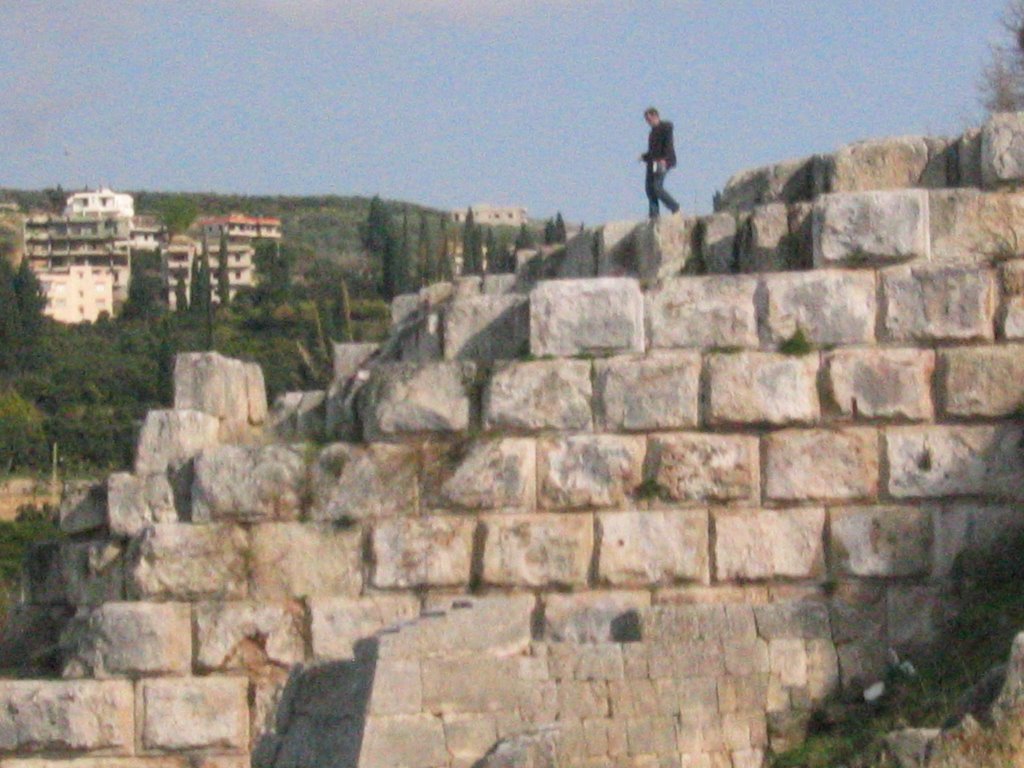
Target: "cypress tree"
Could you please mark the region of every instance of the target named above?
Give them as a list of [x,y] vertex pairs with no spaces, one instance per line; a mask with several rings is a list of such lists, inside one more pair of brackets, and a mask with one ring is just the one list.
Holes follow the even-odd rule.
[[429,285],[437,280],[436,270],[433,263],[433,250],[430,239],[427,217],[426,213],[421,211],[420,215],[417,242],[417,271],[418,281],[421,286]]
[[545,222],[544,231],[544,244],[548,245],[555,244],[557,235],[555,220],[549,219]]
[[188,287],[184,275],[177,281],[174,289],[175,293],[175,302],[176,312],[183,313],[188,311]]
[[567,232],[565,223],[561,213],[558,211],[554,224],[554,231],[555,243],[565,243],[567,239]]
[[399,246],[391,228],[390,218],[380,198],[376,195],[371,201],[363,237],[363,244],[369,254],[377,259],[381,266],[381,293],[388,302],[401,292],[400,267],[398,263],[399,257]]
[[230,275],[228,263],[229,259],[227,233],[223,228],[220,234],[218,260],[218,294],[220,301],[220,307],[225,308],[230,304]]
[[495,233],[493,229],[489,228],[486,235],[486,271],[493,274],[499,271],[501,266],[500,262],[499,249]]
[[21,336],[20,327],[20,316],[18,299],[14,286],[14,273],[9,263],[5,259],[0,259],[0,371],[6,371],[13,370],[15,364],[17,347]]
[[437,262],[437,275],[438,279],[445,281],[453,280],[454,274],[448,228],[448,217],[442,214],[439,226],[439,238]]
[[515,241],[515,249],[518,250],[533,248],[535,244],[531,234],[527,228],[526,224],[521,224],[520,229]]

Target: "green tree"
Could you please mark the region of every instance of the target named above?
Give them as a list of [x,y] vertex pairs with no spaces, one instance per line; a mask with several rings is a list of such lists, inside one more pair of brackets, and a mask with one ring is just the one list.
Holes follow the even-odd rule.
[[476,275],[482,273],[483,259],[483,234],[480,227],[476,224],[472,208],[468,208],[463,230],[463,258],[462,275]]
[[535,247],[535,242],[525,223],[521,225],[515,241],[515,250],[521,250]]
[[230,280],[228,242],[226,229],[222,229],[220,236],[218,259],[218,295],[221,307],[225,308],[229,306],[231,298],[230,291]]
[[484,248],[486,255],[486,271],[493,274],[499,270],[501,259],[497,237],[493,228],[488,228],[485,239],[485,244]]
[[151,319],[159,316],[163,310],[163,284],[159,271],[160,256],[154,252],[139,252],[133,254],[131,264],[131,278],[129,286],[128,298],[121,311],[121,318],[126,320],[137,319]]
[[167,229],[169,236],[184,234],[195,220],[198,214],[198,206],[193,198],[181,195],[177,195],[165,199],[160,206],[159,215],[162,222]]
[[444,281],[449,281],[453,279],[454,275],[454,271],[452,261],[452,247],[450,241],[448,227],[448,217],[442,213],[440,218],[439,229],[438,248],[436,261],[437,265],[437,279]]
[[426,212],[421,212],[419,218],[419,225],[416,245],[417,249],[416,270],[418,281],[421,286],[428,285],[438,280],[438,276],[434,258],[434,249],[431,241],[427,216]]
[[549,219],[545,222],[544,229],[544,233],[543,237],[545,245],[551,245],[557,243],[557,229],[555,219]]
[[15,276],[11,265],[5,260],[0,259],[0,372],[7,371],[13,371],[18,357],[17,352],[20,347],[21,339],[21,319],[18,298],[14,285]]
[[18,393],[12,390],[0,391],[0,472],[8,473],[15,469],[45,466],[48,451],[43,425],[43,417],[39,410]]
[[565,223],[561,213],[558,211],[554,224],[554,243],[565,243],[567,240],[567,231]]
[[175,285],[175,307],[177,313],[185,313],[189,310],[188,292],[188,288],[184,274]]

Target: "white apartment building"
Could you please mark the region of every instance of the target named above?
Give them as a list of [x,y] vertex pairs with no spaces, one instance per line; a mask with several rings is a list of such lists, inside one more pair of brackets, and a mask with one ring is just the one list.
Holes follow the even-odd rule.
[[96,218],[119,217],[131,219],[135,215],[134,208],[134,198],[130,195],[116,192],[104,187],[96,190],[88,190],[72,194],[68,197],[64,213],[65,217],[91,217]]
[[114,275],[109,269],[97,268],[84,264],[73,264],[62,270],[46,271],[37,274],[47,301],[46,314],[59,322],[71,324],[85,322],[94,322],[105,313],[111,317],[114,312]]
[[178,308],[179,283],[183,283],[184,296],[186,301],[190,301],[190,293],[193,269],[200,254],[200,247],[198,242],[184,235],[173,236],[163,250],[162,267],[162,276],[167,296],[168,305],[173,312]]
[[[498,225],[518,227],[528,222],[527,209],[523,207],[505,206],[495,206],[487,204],[477,204],[469,207],[473,214],[474,223],[480,225]],[[451,219],[456,223],[464,223],[467,217],[467,211],[456,211],[451,213]]]

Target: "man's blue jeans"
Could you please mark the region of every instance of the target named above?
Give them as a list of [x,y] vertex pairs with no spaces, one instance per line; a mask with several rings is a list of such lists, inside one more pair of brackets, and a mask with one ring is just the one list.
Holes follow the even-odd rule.
[[649,217],[656,218],[659,214],[659,200],[670,212],[674,213],[679,210],[679,205],[664,188],[664,181],[668,171],[656,172],[650,167],[647,171],[645,184],[646,192],[649,202]]

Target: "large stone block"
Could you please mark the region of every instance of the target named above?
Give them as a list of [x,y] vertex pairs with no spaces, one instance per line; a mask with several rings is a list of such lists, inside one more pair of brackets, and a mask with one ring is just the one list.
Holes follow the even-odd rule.
[[583,360],[560,360],[510,363],[497,367],[484,393],[483,410],[485,426],[490,429],[506,429],[516,431],[535,431],[545,429],[572,430],[589,430],[592,426],[591,401],[591,362]]
[[929,240],[929,197],[925,190],[899,190],[832,194],[821,197],[816,203],[813,222],[814,266],[821,267],[869,265],[878,266],[930,257]]
[[130,596],[139,599],[174,600],[215,599],[236,599],[245,596],[247,579],[246,551],[248,546],[248,535],[239,527],[227,524],[199,525],[167,523],[153,525],[132,541],[128,556],[127,577]]
[[276,398],[268,415],[267,428],[276,440],[285,442],[316,441],[322,440],[325,433],[327,392],[323,390],[285,392]]
[[363,445],[339,443],[325,447],[318,455],[310,470],[311,507],[308,515],[312,521],[349,521],[380,517],[412,515],[416,513],[419,495],[418,489],[419,451],[415,446],[378,443]]
[[438,445],[426,449],[423,463],[424,485],[424,508],[446,508],[512,510],[530,510],[536,506],[536,448],[534,439],[520,438],[482,439],[467,445],[450,446]]
[[138,684],[139,731],[142,749],[152,751],[176,751],[204,749],[245,752],[249,746],[248,679],[241,677],[209,677],[205,678],[154,679],[144,680]]
[[1024,530],[1024,519],[1017,505],[965,501],[934,507],[934,543],[933,574],[936,578],[980,576],[991,572],[992,566],[1004,560]]
[[469,427],[470,411],[469,385],[475,369],[471,363],[446,362],[420,365],[408,363],[383,364],[373,369],[369,381],[359,394],[358,409],[363,424],[364,436],[367,440],[382,440],[398,438],[404,435],[437,432],[449,433],[465,431]]
[[646,294],[645,299],[652,348],[690,348],[739,347],[756,348],[759,344],[755,298],[757,278],[744,276],[716,276],[712,277],[683,277],[666,281]]
[[834,509],[830,511],[830,539],[831,563],[843,575],[857,577],[903,577],[927,575],[931,564],[932,515],[928,511],[914,508],[888,507]]
[[298,598],[333,595],[354,595],[360,592],[363,584],[362,567],[361,535],[358,529],[350,529],[330,523],[317,524],[305,523],[272,523],[255,526],[251,534],[250,592],[253,600],[280,601]]
[[699,220],[678,214],[662,216],[639,225],[632,236],[636,269],[634,273],[644,285],[652,285],[662,280],[694,269],[699,256]]
[[98,605],[105,602],[123,599],[125,594],[124,563],[125,548],[123,543],[115,541],[94,540],[64,542],[60,545],[61,569],[66,589],[66,601],[72,605]]
[[530,352],[537,357],[551,356],[566,357],[575,355],[604,354],[620,352],[643,352],[645,348],[644,309],[643,296],[637,281],[627,278],[604,277],[586,280],[544,281],[531,292],[529,302],[530,326],[529,330]]
[[940,376],[941,398],[944,414],[956,417],[1002,417],[1019,415],[1024,404],[1024,345],[1006,345],[995,347],[967,347],[945,350],[940,353]]
[[828,270],[819,272],[766,275],[762,280],[767,296],[766,328],[769,342],[779,344],[793,337],[799,329],[812,344],[825,346],[832,345],[869,344],[874,342],[876,313],[875,279],[873,272]]
[[708,582],[709,575],[708,530],[708,519],[706,511],[627,511],[603,513],[597,517],[600,531],[599,577],[608,584],[619,586],[646,586],[684,581]]
[[423,684],[424,706],[426,710],[445,714],[498,712],[514,710],[518,703],[517,666],[514,659],[483,658],[436,659],[423,661]]
[[411,594],[374,594],[359,598],[331,597],[310,599],[309,604],[311,627],[312,651],[316,660],[355,659],[355,645],[385,628],[407,622],[417,617],[421,611],[418,598]]
[[737,271],[737,259],[736,242],[738,231],[737,216],[733,213],[720,213],[701,218],[701,254],[704,271],[709,274],[729,274]]
[[871,500],[877,496],[879,479],[879,446],[878,433],[873,429],[847,428],[838,430],[785,430],[771,433],[764,438],[765,454],[765,498],[777,501]]
[[721,510],[714,513],[716,578],[721,581],[774,579],[783,578],[809,579],[822,577],[824,570],[824,543],[825,511],[819,507],[782,510]]
[[469,583],[473,552],[473,542],[476,523],[472,518],[452,517],[430,517],[381,521],[375,526],[372,536],[374,562],[373,585],[380,588],[439,587],[465,586]]
[[302,629],[304,618],[301,607],[295,604],[278,604],[247,602],[205,602],[195,606],[196,661],[199,668],[206,670],[255,670],[268,664],[289,667],[304,661],[305,651]]
[[797,267],[796,255],[790,235],[788,210],[785,204],[771,204],[755,207],[752,211],[739,235],[738,252],[738,268],[740,272],[752,273],[784,271]]
[[178,518],[173,491],[165,474],[138,476],[127,473],[113,473],[107,479],[107,504],[108,524],[111,535],[127,537],[137,536],[145,527],[153,524],[177,522]]
[[1018,425],[1005,424],[996,426],[946,426],[890,428],[885,432],[889,470],[889,493],[898,498],[940,498],[948,496],[975,496],[1018,499],[1024,498],[1024,457],[1019,446],[1024,433]]
[[0,753],[76,753],[91,752],[103,755],[131,755],[134,751],[134,697],[131,683],[127,681],[24,681],[0,680],[0,699],[3,703],[4,717],[0,719]]
[[332,364],[333,382],[345,381],[355,375],[373,356],[379,349],[380,345],[375,343],[353,342],[332,342]]
[[932,390],[932,377],[935,367],[935,355],[929,350],[887,348],[839,349],[824,356],[825,378],[829,409],[846,419],[903,419],[915,421],[929,420],[933,415]]
[[1001,260],[1020,256],[1024,248],[1024,195],[1008,193],[987,193],[977,190],[936,190],[930,193],[930,220],[931,258],[933,262],[979,265],[983,265],[997,259]]
[[883,315],[882,326],[887,341],[916,341],[920,342],[990,340],[994,336],[995,290],[993,275],[989,270],[965,267],[922,266],[918,267],[898,267],[881,271],[881,282]]
[[760,205],[797,202],[811,199],[815,193],[814,172],[815,156],[791,160],[776,164],[742,171],[730,178],[715,203],[715,210],[748,210]]
[[268,520],[293,520],[300,516],[306,475],[306,463],[303,446],[272,445],[258,447],[220,446],[204,450],[195,459],[192,490],[192,518],[194,522],[229,521],[254,522]]
[[637,637],[641,612],[651,606],[651,594],[647,591],[637,590],[633,591],[606,591],[566,594],[551,594],[545,598],[544,621],[544,638],[557,642],[590,643],[623,642]]
[[595,362],[595,391],[599,423],[608,431],[639,431],[696,427],[698,420],[698,406],[701,359],[699,354],[663,352],[644,357],[617,357]]
[[64,485],[59,508],[59,523],[61,531],[68,534],[78,534],[102,528],[107,524],[107,493],[105,484],[91,481],[68,481]]
[[63,673],[65,677],[92,677],[100,679],[110,677],[152,675],[188,675],[192,668],[191,616],[188,604],[167,603],[113,602],[82,612],[66,628],[61,638],[64,660]]
[[[832,192],[849,192],[911,188],[925,186],[925,178],[930,156],[927,140],[919,136],[902,136],[863,141],[843,146],[833,155],[831,167],[831,182],[830,187]],[[945,186],[944,179],[936,186]]]
[[486,539],[483,560],[483,578],[486,583],[499,586],[537,587],[562,585],[581,586],[587,583],[593,545],[593,520],[590,514],[558,515],[534,515],[490,517],[485,520]]
[[636,232],[642,225],[640,221],[623,221],[607,222],[596,230],[594,244],[597,254],[597,276],[620,276],[638,273],[636,242]]
[[442,719],[427,714],[386,717],[373,717],[368,720],[359,757],[359,765],[363,768],[432,768],[447,764],[449,757],[445,744]]
[[743,352],[731,354],[711,354],[706,359],[706,372],[709,380],[707,420],[711,425],[746,424],[762,424],[779,425],[816,422],[821,414],[817,386],[819,355],[791,356],[769,353]]
[[592,278],[598,276],[598,241],[599,231],[595,229],[585,229],[568,239],[560,258],[556,258],[552,271],[552,278],[565,279]]
[[1017,183],[1024,180],[1024,113],[999,113],[992,116],[982,128],[981,141],[981,173],[984,187],[993,188]]
[[249,426],[263,424],[267,415],[267,401],[262,372],[258,365],[245,363],[239,360],[224,357],[215,352],[198,352],[177,354],[174,373],[175,410],[194,410],[215,416],[221,423],[221,437],[225,440],[244,437]]
[[1003,263],[1000,267],[1000,281],[1002,290],[1003,300],[999,313],[998,320],[1000,338],[1011,340],[1019,340],[1024,339],[1024,259],[1016,259]]
[[135,462],[135,473],[140,476],[168,472],[176,472],[182,468],[204,449],[218,444],[219,421],[212,415],[193,410],[154,410],[147,413],[138,441]]
[[666,434],[650,436],[645,473],[656,484],[658,491],[669,500],[685,502],[740,502],[757,503],[760,492],[759,449],[757,437],[704,434]]
[[446,308],[444,315],[444,359],[487,361],[517,358],[530,348],[530,300],[526,295],[502,294],[457,299]]
[[981,153],[982,141],[981,137],[982,133],[981,128],[973,128],[967,130],[960,138],[957,145],[958,162],[957,166],[958,186],[979,188],[983,186]]
[[247,768],[248,763],[243,763],[243,759],[238,757],[211,757],[199,758],[199,762],[192,763],[187,758],[180,756],[157,756],[152,757],[82,757],[71,759],[52,758],[22,759],[15,758],[5,759],[0,756],[0,768]]
[[541,440],[538,446],[538,502],[544,508],[575,508],[606,507],[622,504],[641,480],[646,443],[642,437],[627,437],[611,435],[578,435],[561,438]]

